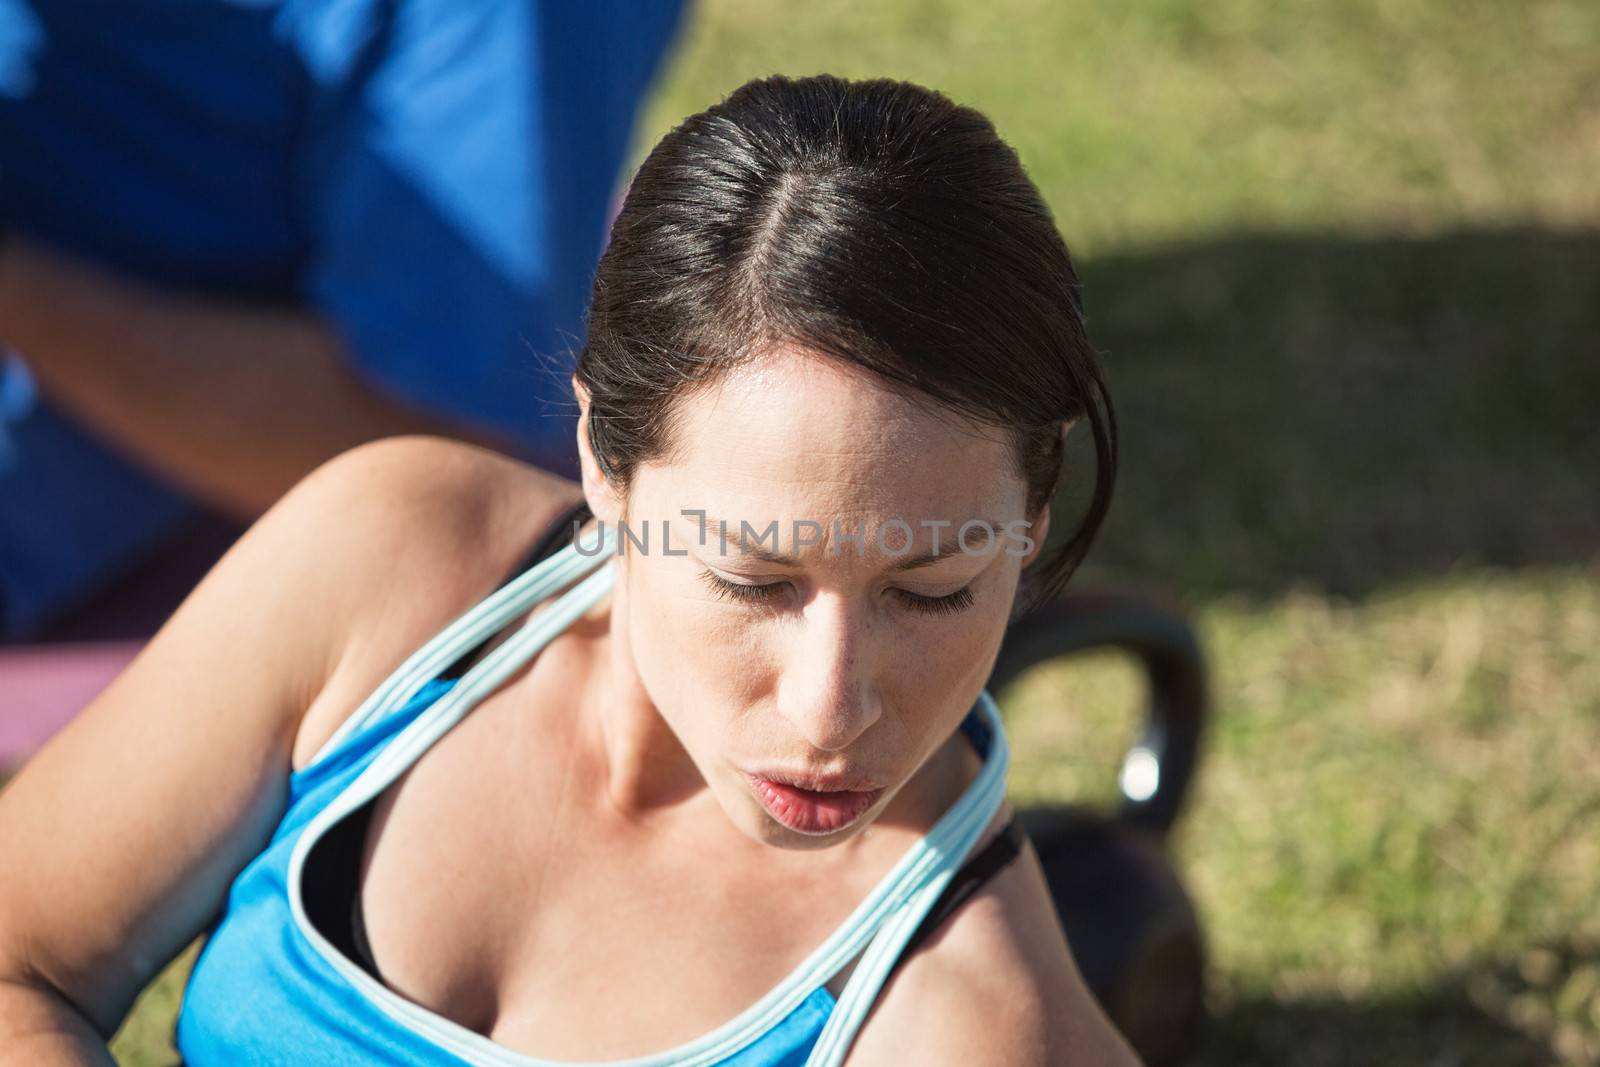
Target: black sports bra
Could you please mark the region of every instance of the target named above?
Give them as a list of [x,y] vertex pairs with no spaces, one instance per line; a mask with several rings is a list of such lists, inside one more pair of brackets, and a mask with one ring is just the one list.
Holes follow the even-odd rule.
[[[375,801],[370,801],[330,828],[306,859],[302,894],[308,918],[341,953],[353,960],[376,979],[382,980],[367,937],[360,892],[360,867]],[[896,962],[896,970],[977,891],[1018,856],[1027,838],[1013,815],[999,834],[962,866],[911,937]],[[592,515],[584,501],[569,508],[530,550],[506,580],[510,581],[562,548]],[[447,679],[464,675],[484,649],[487,640],[462,655],[438,676]]]

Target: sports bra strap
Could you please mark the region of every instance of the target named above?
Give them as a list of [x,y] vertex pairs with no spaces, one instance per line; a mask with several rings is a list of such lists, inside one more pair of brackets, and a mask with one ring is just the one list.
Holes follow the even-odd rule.
[[351,735],[410,701],[421,688],[492,637],[521,614],[606,560],[614,553],[614,532],[601,527],[597,546],[588,549],[576,543],[518,577],[470,609],[409,656],[334,732],[308,764],[313,766],[342,745]]
[[[580,500],[565,510],[556,521],[549,526],[497,588],[502,588],[547,559],[558,550],[567,546],[576,535],[579,528],[593,516],[586,501]],[[491,638],[486,639],[470,649],[437,676],[442,679],[458,678],[468,670]]]
[[890,971],[891,976],[947,921],[986,884],[1019,856],[1027,840],[1026,834],[1014,814],[999,833],[976,855],[963,865],[906,944]]

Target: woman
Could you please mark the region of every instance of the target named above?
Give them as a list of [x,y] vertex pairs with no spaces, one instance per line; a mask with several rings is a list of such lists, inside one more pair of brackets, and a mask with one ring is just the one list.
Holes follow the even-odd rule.
[[[212,929],[186,994],[177,1040],[186,1061],[328,1063],[1128,1063],[1132,1058],[1087,995],[1066,951],[1035,856],[1017,851],[1002,793],[1006,739],[983,688],[1017,598],[1056,589],[1084,553],[1107,506],[1114,467],[1115,421],[1077,305],[1075,272],[1045,205],[985,118],[923,88],[820,77],[755,81],[666,136],[637,174],[595,281],[588,340],[577,365],[581,488],[487,452],[432,439],[393,439],[348,452],[309,477],[246,534],[132,664],[0,797],[0,1048],[30,1063],[105,1061],[104,1043],[145,981],[195,935]],[[1089,517],[1052,557],[1041,552],[1068,424],[1090,424],[1099,460]]]

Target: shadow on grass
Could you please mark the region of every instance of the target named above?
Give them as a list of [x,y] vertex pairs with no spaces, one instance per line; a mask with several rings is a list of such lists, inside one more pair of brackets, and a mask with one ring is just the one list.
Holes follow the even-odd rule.
[[1200,1054],[1185,1063],[1197,1067],[1330,1067],[1347,1065],[1413,1067],[1533,1067],[1559,1062],[1547,1043],[1533,1039],[1482,1011],[1462,997],[1444,995],[1375,1003],[1349,1003],[1333,1000],[1285,1004],[1267,1000],[1241,1002],[1215,1023]]
[[[1246,235],[1088,261],[1083,265],[1092,337],[1104,352],[1125,446],[1116,502],[1091,558],[1091,568],[1137,581],[1153,579],[1199,601],[1230,592],[1265,598],[1294,585],[1349,598],[1460,567],[1593,563],[1600,532],[1600,232],[1469,232],[1429,239]],[[1077,434],[1069,457],[1088,478],[1088,434]]]
[[1551,1064],[1592,1064],[1600,1061],[1600,943],[1574,940],[1479,960],[1446,976],[1432,990],[1414,995],[1374,1000],[1244,998],[1218,1011],[1199,1053],[1187,1062],[1192,1067],[1247,1067],[1254,1064],[1299,1067],[1356,1064],[1435,1065],[1439,1067],[1517,1067]]

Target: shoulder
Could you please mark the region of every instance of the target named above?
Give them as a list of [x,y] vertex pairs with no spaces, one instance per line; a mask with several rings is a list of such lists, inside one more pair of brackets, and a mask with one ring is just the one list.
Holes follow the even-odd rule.
[[494,589],[536,538],[582,493],[575,484],[489,450],[442,438],[404,435],[368,443],[339,455],[312,473],[281,502],[283,525],[293,528],[277,539],[297,545],[286,564],[299,570],[297,585],[317,591],[315,606],[328,662],[324,683],[302,720],[294,748],[296,766],[335,730],[345,715],[407,655],[460,613]]
[[367,442],[332,458],[308,475],[282,502],[302,520],[318,522],[336,518],[341,525],[354,524],[360,535],[381,537],[384,547],[403,551],[409,544],[425,552],[441,540],[458,539],[469,531],[481,538],[484,524],[509,520],[511,513],[544,506],[552,513],[579,494],[573,483],[486,448],[446,438],[422,435],[403,435]]
[[443,438],[417,435],[386,438],[358,446],[327,461],[301,481],[257,525],[288,555],[278,563],[291,565],[333,580],[324,590],[321,606],[352,626],[376,622],[401,605],[449,597],[478,584],[543,529],[568,504],[582,495],[575,484],[484,448]]
[[1138,1061],[1111,1026],[1085,986],[1068,950],[1032,844],[946,922],[886,985],[856,1039],[846,1063],[851,1067],[905,1064],[994,1065],[1136,1067]]

